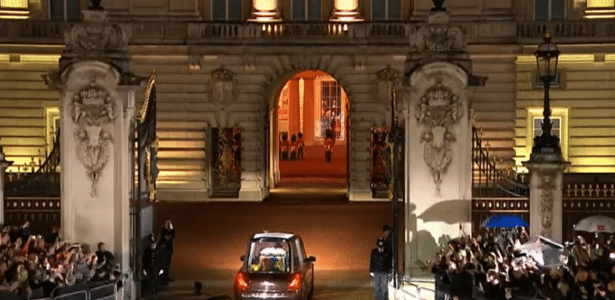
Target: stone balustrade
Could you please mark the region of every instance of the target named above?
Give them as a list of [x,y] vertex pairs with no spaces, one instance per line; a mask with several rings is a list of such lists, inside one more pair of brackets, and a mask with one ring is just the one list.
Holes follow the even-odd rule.
[[615,41],[615,23],[609,20],[579,20],[577,21],[534,22],[522,23],[518,23],[517,34],[520,43],[537,43],[541,42],[545,31],[549,31],[556,38],[558,43],[576,42],[577,43],[603,41],[601,42]]
[[[129,34],[131,44],[227,44],[231,43],[256,44],[269,44],[272,38],[279,39],[285,43],[312,44],[316,41],[324,43],[335,41],[336,43],[345,42],[408,46],[408,38],[420,23],[411,21],[389,22],[355,22],[351,23],[335,22],[286,22],[264,23],[236,22],[165,22],[143,21],[125,22],[118,22]],[[559,43],[586,41],[603,43],[606,39],[615,38],[615,23],[601,20],[590,20],[541,23],[518,23],[512,20],[497,21],[482,20],[472,21],[452,22],[462,27],[466,34],[469,44],[502,43],[539,43],[544,31],[548,30],[557,37]],[[70,23],[24,20],[4,20],[0,25],[0,43],[37,43],[62,44],[64,32]]]

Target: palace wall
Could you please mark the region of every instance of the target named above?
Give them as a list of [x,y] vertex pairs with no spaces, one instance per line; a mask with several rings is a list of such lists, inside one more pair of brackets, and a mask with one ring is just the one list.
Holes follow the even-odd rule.
[[[158,183],[162,200],[208,200],[208,158],[207,127],[228,126],[242,127],[242,199],[260,199],[266,195],[267,145],[265,128],[267,111],[287,79],[304,69],[318,69],[332,74],[348,92],[351,112],[350,195],[351,200],[370,200],[369,181],[369,131],[371,127],[390,125],[389,99],[380,99],[376,90],[377,73],[388,66],[403,74],[402,64],[408,47],[394,46],[315,46],[302,53],[302,48],[292,45],[271,47],[214,45],[207,46],[137,45],[130,46],[135,73],[144,75],[155,69],[158,74],[158,134],[160,138],[159,166],[161,170]],[[490,153],[506,162],[515,159],[518,166],[529,154],[527,115],[530,108],[541,108],[543,89],[533,87],[534,62],[530,51],[519,45],[469,45],[476,75],[489,77],[485,86],[476,90],[473,96],[475,126],[482,130],[483,141],[489,145]],[[614,120],[612,80],[615,64],[613,55],[593,54],[601,49],[588,46],[582,53],[561,56],[562,87],[552,89],[553,107],[568,110],[568,140],[567,155],[572,164],[570,172],[611,172],[615,166],[613,159],[615,135],[609,126]],[[9,172],[28,166],[32,160],[44,160],[46,144],[50,144],[50,119],[58,107],[58,93],[47,88],[41,76],[56,68],[61,46],[37,47],[25,45],[6,47],[8,53],[0,58],[0,135],[8,159],[16,162]],[[209,101],[207,90],[212,71],[222,66],[233,72],[238,96],[234,103],[224,108],[229,114],[219,114],[220,109]]]

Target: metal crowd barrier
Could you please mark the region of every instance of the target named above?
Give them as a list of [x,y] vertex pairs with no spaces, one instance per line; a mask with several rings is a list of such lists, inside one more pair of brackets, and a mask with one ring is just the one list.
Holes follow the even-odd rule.
[[[96,285],[94,286],[86,284],[82,286],[60,287],[54,289],[51,293],[52,297],[28,297],[28,300],[111,300],[122,299],[121,295],[118,294],[122,292],[117,287],[119,280],[117,281],[110,282],[100,285]],[[63,293],[62,290],[67,288],[75,288],[79,290],[73,290]]]

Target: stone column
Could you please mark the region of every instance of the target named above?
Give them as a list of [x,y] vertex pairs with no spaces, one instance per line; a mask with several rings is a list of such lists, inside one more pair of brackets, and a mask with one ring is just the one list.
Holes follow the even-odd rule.
[[277,22],[281,21],[279,13],[277,0],[254,0],[252,9],[251,16],[247,21],[254,22],[263,22],[261,23]]
[[415,263],[418,259],[425,263],[450,239],[458,237],[462,230],[466,235],[471,233],[472,161],[471,110],[472,104],[471,97],[474,86],[484,85],[486,78],[472,76],[472,64],[466,48],[466,41],[462,29],[449,24],[448,13],[443,10],[431,12],[428,22],[416,31],[411,38],[411,51],[408,55],[405,72],[408,88],[408,99],[403,100],[406,146],[405,186],[406,220],[406,274],[410,277],[430,277],[429,272],[422,272]]
[[46,76],[46,82],[59,90],[60,97],[61,139],[61,177],[62,233],[69,241],[88,244],[93,252],[99,242],[104,242],[115,255],[123,271],[129,272],[130,236],[130,206],[134,172],[132,144],[135,100],[135,91],[142,88],[140,84],[143,80],[132,75],[129,54],[127,50],[127,35],[120,26],[108,22],[107,12],[102,10],[85,10],[81,23],[73,25],[65,32],[66,46],[60,59],[60,71]]
[[334,0],[334,9],[331,16],[330,21],[339,22],[359,22],[364,20],[361,18],[358,9],[358,0]]
[[524,166],[530,171],[530,230],[529,234],[544,236],[562,244],[562,223],[563,213],[562,208],[563,174],[564,170],[568,167],[569,163],[560,161],[551,162],[543,161],[533,161],[524,162]]
[[4,155],[2,146],[0,146],[0,223],[4,225],[4,192],[6,175],[5,171],[8,166],[12,165],[13,161],[7,161]]

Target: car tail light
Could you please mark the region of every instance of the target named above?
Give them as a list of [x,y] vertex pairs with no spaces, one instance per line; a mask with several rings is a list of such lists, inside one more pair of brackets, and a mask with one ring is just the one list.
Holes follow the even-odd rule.
[[243,272],[239,272],[236,276],[235,281],[235,285],[236,291],[237,291],[241,292],[246,290],[249,288],[249,284],[247,280],[246,276]]
[[289,284],[288,285],[288,290],[291,291],[298,291],[301,289],[302,281],[302,277],[300,273],[297,273],[292,276]]

